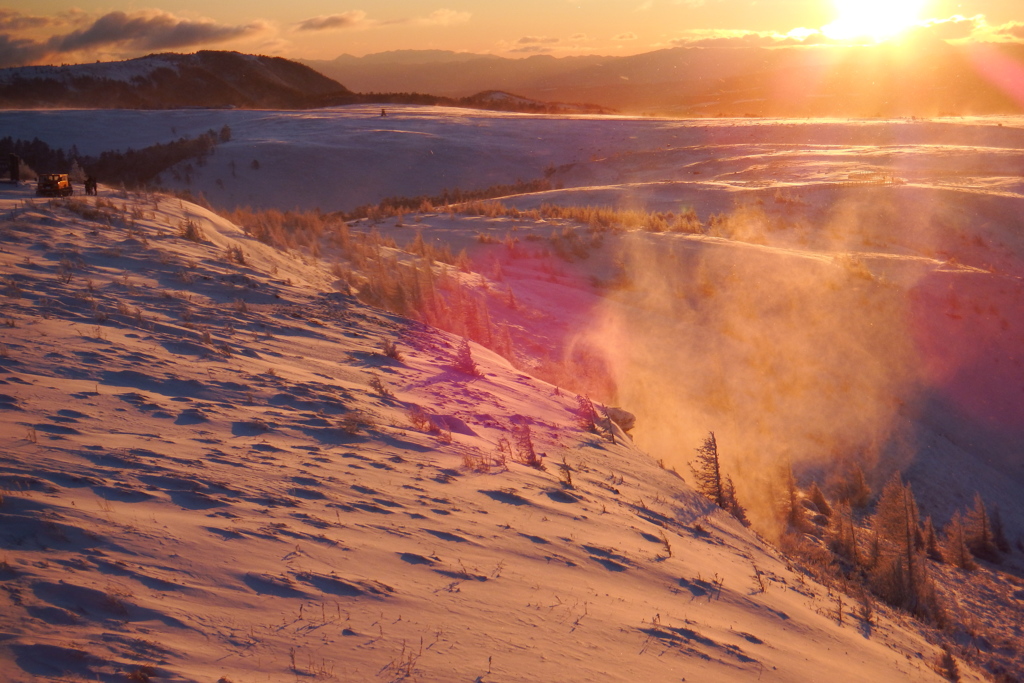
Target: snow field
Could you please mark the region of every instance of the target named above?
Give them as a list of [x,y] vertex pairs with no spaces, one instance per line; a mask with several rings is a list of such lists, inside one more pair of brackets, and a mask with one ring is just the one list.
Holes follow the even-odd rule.
[[[935,680],[936,650],[907,622],[877,607],[878,624],[869,628],[846,613],[841,626],[828,590],[790,568],[778,554],[632,445],[584,431],[574,413],[575,397],[519,371],[479,346],[472,349],[483,374],[476,379],[451,370],[454,338],[325,291],[322,266],[264,248],[224,221],[180,200],[101,195],[109,212],[93,219],[10,188],[3,193],[7,327],[3,351],[3,593],[4,668],[11,681],[120,679],[270,681],[298,675],[329,680],[744,680]],[[535,448],[546,455],[544,472],[518,464],[472,469],[517,424],[529,424]],[[415,430],[408,422],[412,403],[447,426],[437,435]],[[182,219],[196,220],[206,239],[198,244],[178,236]],[[382,340],[396,340],[404,360],[388,359],[379,352]],[[239,245],[249,266],[228,261],[224,249]],[[393,398],[369,389],[370,372],[380,377]],[[562,457],[571,469],[571,488],[559,476]]]

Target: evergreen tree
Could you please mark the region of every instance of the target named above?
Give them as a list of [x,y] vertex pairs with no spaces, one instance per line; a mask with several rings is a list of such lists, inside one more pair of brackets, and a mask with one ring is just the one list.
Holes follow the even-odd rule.
[[464,337],[460,342],[456,350],[456,356],[453,368],[458,371],[469,375],[478,376],[479,372],[478,368],[472,356],[471,349],[467,340]]
[[946,562],[967,571],[971,571],[977,568],[966,543],[962,519],[960,512],[956,511],[944,530],[943,554]]
[[924,548],[928,558],[936,562],[943,563],[944,559],[940,549],[932,519],[930,516],[925,519],[923,531],[924,544]]
[[852,510],[848,502],[839,502],[834,509],[830,521],[829,532],[831,540],[831,547],[834,553],[856,567],[861,564],[861,558],[857,543],[857,537],[856,526],[853,519]]
[[870,579],[876,593],[891,604],[907,609],[918,616],[933,622],[941,621],[942,616],[934,586],[929,576],[926,562],[920,548],[923,544],[920,531],[920,523],[918,507],[910,486],[904,485],[898,473],[890,479],[884,488],[876,508],[873,524],[878,541],[878,556]]
[[816,482],[813,482],[809,491],[808,496],[811,501],[817,508],[820,513],[826,517],[831,517],[832,513],[832,509],[821,490]]
[[86,179],[86,174],[80,165],[77,159],[75,159],[72,164],[69,174],[69,179],[75,183],[83,183]]
[[809,524],[806,518],[805,511],[799,500],[799,493],[793,473],[791,464],[787,462],[782,468],[780,473],[783,489],[782,497],[780,501],[781,511],[781,518],[789,528],[803,533],[809,530]]
[[898,474],[894,474],[884,488],[876,508],[873,525],[877,533],[893,545],[899,548],[909,564],[913,564],[913,551],[916,546],[916,538],[919,533],[919,515],[917,505],[909,486],[905,486]]
[[746,526],[750,524],[746,516],[745,509],[738,501],[733,483],[730,476],[726,475],[723,482],[723,496],[725,504],[724,508],[736,519]]
[[949,646],[944,645],[942,648],[942,654],[939,659],[937,670],[938,673],[951,682],[956,682],[961,680],[958,666],[956,661]]
[[1000,510],[998,505],[993,505],[991,517],[991,525],[993,540],[997,549],[1003,553],[1008,553],[1012,550],[1009,542],[1005,535],[1005,529],[1001,517]]
[[994,542],[991,524],[986,507],[980,494],[976,492],[973,509],[967,515],[964,525],[964,535],[967,546],[976,557],[993,562],[999,562],[1000,556]]
[[871,489],[866,480],[864,472],[859,464],[855,464],[852,475],[852,480],[850,490],[850,502],[853,508],[862,508],[868,505],[871,497]]
[[577,409],[576,414],[578,418],[580,427],[588,431],[598,433],[597,423],[598,417],[597,412],[589,396],[583,395],[576,395]]
[[689,464],[695,478],[697,490],[706,496],[721,508],[726,509],[726,504],[717,445],[714,432],[709,432],[701,447],[696,448],[697,458]]
[[867,483],[863,470],[859,463],[848,463],[841,473],[834,474],[828,488],[837,500],[849,502],[852,508],[856,509],[867,507],[871,497],[871,490]]

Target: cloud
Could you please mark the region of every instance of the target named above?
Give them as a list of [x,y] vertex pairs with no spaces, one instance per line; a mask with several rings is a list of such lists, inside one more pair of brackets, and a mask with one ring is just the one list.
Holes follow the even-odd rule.
[[462,12],[443,8],[433,11],[428,15],[420,17],[408,17],[384,20],[369,19],[366,12],[361,10],[352,10],[337,14],[317,16],[298,23],[295,28],[296,31],[317,31],[363,29],[387,26],[405,25],[436,26],[450,26],[468,22],[472,15],[468,12]]
[[819,44],[828,40],[818,30],[799,27],[785,34],[778,33],[736,30],[693,30],[669,42],[673,47],[774,47]]
[[467,12],[463,12],[447,9],[438,9],[426,17],[416,20],[416,23],[431,25],[447,26],[465,23],[469,21],[471,17],[471,13]]
[[269,28],[265,22],[254,22],[244,25],[227,25],[208,20],[193,20],[181,19],[165,11],[139,11],[131,14],[119,11],[109,13],[99,18],[89,27],[60,36],[55,36],[48,41],[48,46],[53,53],[65,53],[100,48],[116,47],[141,50],[154,50],[188,47],[228,41],[261,33]]
[[942,19],[933,19],[921,23],[910,35],[917,37],[923,37],[957,43],[976,42],[1024,42],[1024,22],[1012,21],[999,25],[990,25],[985,15],[980,14],[969,17],[955,15]]
[[916,34],[942,40],[960,40],[970,38],[987,26],[984,16],[978,15],[968,18],[956,15],[945,19],[932,19],[921,24],[912,31]]
[[[798,27],[784,34],[770,31],[720,30],[712,29],[687,31],[669,43],[675,47],[776,47],[826,45],[850,45],[851,41],[831,39],[817,29]],[[895,40],[924,39],[960,42],[969,41],[1024,41],[1024,22],[1010,22],[997,27],[988,25],[983,15],[968,17],[956,15],[943,19],[933,19],[923,22],[901,35],[895,36]]]
[[638,37],[636,33],[630,32],[626,32],[613,37],[613,41],[627,41],[636,40]]
[[44,43],[28,39],[15,38],[7,34],[0,34],[0,68],[14,67],[37,62],[49,54],[49,50]]
[[26,15],[14,10],[7,8],[0,8],[0,31],[19,31],[43,28],[62,25],[66,22],[62,19],[57,17],[47,17]]
[[525,36],[518,39],[516,42],[521,45],[531,45],[552,44],[557,43],[561,40],[557,37],[537,36]]
[[[73,11],[61,17],[32,17],[8,10],[0,10],[0,35],[0,66],[6,67],[37,63],[52,57],[73,53],[139,52],[203,46],[269,33],[270,25],[262,21],[255,21],[242,25],[228,25],[204,19],[183,19],[159,10],[148,10],[129,13],[118,11],[108,13],[90,22],[85,14],[79,11]],[[18,31],[30,31],[70,24],[83,27],[66,33],[59,33],[42,40],[17,34]]]
[[532,44],[508,50],[510,53],[533,54],[548,54],[554,51],[550,48],[540,45]]
[[993,33],[998,36],[1004,36],[1009,37],[1014,40],[1024,41],[1024,22],[1009,22],[1007,23],[993,28]]
[[359,10],[352,10],[338,14],[323,15],[304,20],[296,25],[296,30],[303,31],[315,31],[358,28],[367,26],[366,12]]

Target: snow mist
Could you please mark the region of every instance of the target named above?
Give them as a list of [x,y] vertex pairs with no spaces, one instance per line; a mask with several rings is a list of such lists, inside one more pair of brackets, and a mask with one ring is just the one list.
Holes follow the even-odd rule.
[[628,284],[610,297],[582,338],[589,344],[602,349],[615,376],[619,402],[639,415],[636,438],[642,447],[686,475],[694,449],[710,429],[717,435],[721,458],[753,520],[764,529],[774,528],[773,484],[782,467],[857,462],[869,471],[882,451],[903,451],[896,425],[899,408],[919,384],[912,338],[908,333],[905,292],[876,280],[861,264],[849,258],[719,240],[632,233],[623,242],[621,262]]

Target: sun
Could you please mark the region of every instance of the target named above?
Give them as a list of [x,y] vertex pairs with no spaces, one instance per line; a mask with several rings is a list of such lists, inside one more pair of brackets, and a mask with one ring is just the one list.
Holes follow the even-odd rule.
[[839,16],[834,22],[823,27],[822,32],[830,38],[836,39],[873,38],[877,43],[893,37],[916,24],[927,0],[834,0]]

